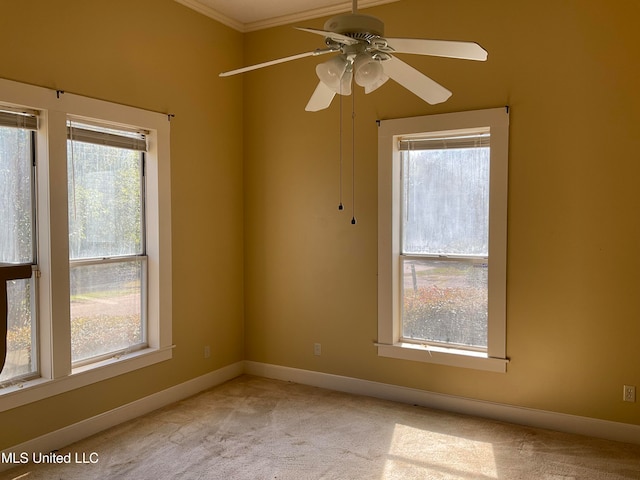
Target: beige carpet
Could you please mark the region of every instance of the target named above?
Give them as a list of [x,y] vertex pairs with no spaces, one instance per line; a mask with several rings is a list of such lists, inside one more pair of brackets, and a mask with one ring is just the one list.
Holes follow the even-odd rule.
[[0,474],[0,479],[34,480],[39,479],[129,479],[133,480],[194,479],[296,479],[481,479],[520,479],[543,480],[591,479],[595,480],[640,479],[640,445],[631,445],[507,424],[295,384],[242,375],[234,380],[178,403],[121,425],[60,450],[58,454],[96,460],[94,464],[23,465]]

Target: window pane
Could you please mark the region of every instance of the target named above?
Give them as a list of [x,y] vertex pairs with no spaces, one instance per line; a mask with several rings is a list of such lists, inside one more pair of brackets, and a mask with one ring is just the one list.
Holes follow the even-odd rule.
[[36,352],[32,347],[35,343],[35,330],[32,326],[32,279],[12,280],[7,282],[7,308],[8,312],[7,323],[7,353],[4,367],[0,376],[0,382],[34,373],[37,369]]
[[138,346],[146,341],[142,315],[143,295],[143,271],[146,267],[146,262],[142,259],[77,266],[72,265],[70,270],[71,306],[71,331],[72,361],[76,362]]
[[[33,164],[32,135],[31,131],[19,128],[0,127],[0,263],[21,264],[32,264],[34,260],[33,232],[34,216],[32,200],[33,196]],[[0,374],[0,381],[7,381],[28,375],[37,371],[34,313],[32,298],[32,279],[3,281],[0,287],[7,290],[7,351],[4,368]]]
[[477,255],[488,256],[489,174],[489,147],[478,148],[428,150],[403,152],[403,199],[402,252],[410,254]]
[[0,127],[0,263],[32,263],[33,257],[32,234],[33,230],[32,189],[32,160],[31,131],[16,128]]
[[68,140],[69,224],[69,237],[70,259],[97,258],[140,254],[144,253],[142,226],[143,214],[141,179],[142,153],[125,149]]
[[418,260],[405,260],[403,262],[403,310],[402,335],[405,339],[420,340],[486,348],[487,344],[488,280],[486,263],[476,263],[472,261],[459,261],[430,259]]

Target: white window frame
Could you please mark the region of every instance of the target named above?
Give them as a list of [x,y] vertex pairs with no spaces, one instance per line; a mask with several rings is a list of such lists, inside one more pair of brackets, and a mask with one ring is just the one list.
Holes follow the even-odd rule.
[[[171,252],[170,129],[167,115],[11,81],[0,79],[0,103],[39,111],[39,127],[36,135],[38,263],[38,310],[37,319],[39,354],[39,377],[0,389],[0,411],[4,411],[145,367],[172,358],[172,277]],[[146,157],[146,234],[148,262],[147,348],[74,368],[71,362],[67,184],[67,121],[70,116],[112,125],[116,128],[136,128],[148,131],[149,148]]]
[[[380,121],[378,132],[378,340],[376,344],[379,356],[497,372],[505,372],[508,361],[506,354],[506,279],[507,223],[508,146],[509,114],[505,107]],[[491,136],[490,165],[489,246],[489,296],[488,343],[486,352],[480,352],[473,349],[451,348],[436,345],[401,342],[401,287],[402,277],[400,256],[401,228],[400,216],[401,200],[401,153],[398,147],[399,138],[408,135],[442,132],[489,127]]]

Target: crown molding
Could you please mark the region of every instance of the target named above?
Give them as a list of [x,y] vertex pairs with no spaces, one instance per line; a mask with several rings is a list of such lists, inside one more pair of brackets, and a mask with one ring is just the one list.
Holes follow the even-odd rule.
[[[216,10],[198,0],[175,0],[175,1],[204,15],[228,26],[240,32],[244,33],[285,25],[326,16],[339,14],[351,11],[352,2],[342,2],[335,5],[308,10],[287,15],[274,17],[247,23],[243,23],[237,20],[222,14]],[[400,0],[360,0],[358,9],[374,7],[380,5],[396,2]]]
[[195,11],[215,20],[236,30],[244,33],[244,24],[220,13],[214,9],[204,4],[197,0],[174,0],[177,2]]

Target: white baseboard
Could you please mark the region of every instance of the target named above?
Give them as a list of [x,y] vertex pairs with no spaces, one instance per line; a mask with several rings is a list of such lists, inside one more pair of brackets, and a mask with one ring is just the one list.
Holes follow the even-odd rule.
[[[1,451],[6,455],[13,453],[19,456],[23,451],[29,454],[41,452],[46,453],[63,447],[116,425],[135,418],[230,380],[244,373],[355,394],[395,401],[518,424],[630,443],[640,444],[640,425],[628,424],[508,405],[477,400],[342,376],[250,361],[235,363],[191,380],[101,414]],[[0,462],[0,471],[5,471],[15,465]]]
[[484,401],[426,391],[354,378],[250,361],[244,361],[244,372],[248,374],[309,385],[328,389],[417,405],[517,424],[629,443],[640,444],[640,425],[622,423],[528,408]]
[[[13,452],[18,456],[24,452],[28,453],[30,458],[33,452],[47,453],[88,437],[106,429],[163,407],[225,382],[238,376],[243,373],[243,362],[237,362],[201,376],[109,411],[44,435],[7,449],[2,452],[6,455]],[[0,471],[6,470],[14,466],[12,463],[0,463]]]

